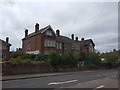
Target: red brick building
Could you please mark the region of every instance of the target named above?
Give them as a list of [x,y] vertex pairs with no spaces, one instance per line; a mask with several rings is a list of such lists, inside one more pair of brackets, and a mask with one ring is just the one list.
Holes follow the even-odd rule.
[[[39,25],[37,22],[35,26],[35,31],[33,33],[29,34],[28,33],[28,29],[25,30],[25,36],[22,40],[22,51],[26,53],[30,53],[39,54],[37,53],[47,54],[53,52],[61,53],[68,52],[80,52],[80,50],[83,50],[89,52],[89,51],[93,51],[94,49],[95,44],[93,43],[92,39],[88,40],[84,40],[84,44],[83,41],[79,41],[77,36],[75,41],[74,38],[74,34],[71,35],[71,39],[65,36],[60,35],[60,30],[56,30],[56,34],[53,29],[50,25],[49,25],[44,28],[40,29],[39,30]],[[87,47],[85,46],[87,43]]]
[[3,45],[1,46],[0,47],[0,58],[5,59],[9,59],[10,55],[10,48],[11,44],[9,42],[9,38],[7,36],[6,41],[0,39],[0,45]]
[[85,40],[83,37],[80,42],[80,51],[89,52],[93,52],[94,50],[95,45],[93,41],[91,40],[93,39],[89,39]]
[[56,52],[57,48],[56,50],[56,35],[53,29],[50,25],[46,27],[39,30],[39,25],[40,24],[36,23],[35,28],[35,32],[32,33],[28,35],[28,31],[26,28],[25,33],[25,38],[22,39],[23,44],[22,42],[22,48],[23,52],[32,53],[36,54],[41,53],[42,53],[46,54],[52,52]]

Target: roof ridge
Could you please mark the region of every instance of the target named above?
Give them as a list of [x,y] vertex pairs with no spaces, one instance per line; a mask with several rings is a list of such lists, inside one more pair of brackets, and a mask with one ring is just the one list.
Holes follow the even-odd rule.
[[10,45],[12,44],[8,43],[5,41],[1,39],[0,40],[6,44]]

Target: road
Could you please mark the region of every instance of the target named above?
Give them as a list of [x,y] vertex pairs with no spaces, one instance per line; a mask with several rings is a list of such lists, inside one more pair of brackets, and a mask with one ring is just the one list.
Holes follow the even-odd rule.
[[94,70],[92,71],[86,71],[72,72],[68,74],[64,75],[54,76],[43,77],[27,79],[11,80],[7,81],[3,81],[2,83],[2,87],[5,88],[55,88],[55,90],[57,90],[65,88],[94,88],[90,90],[94,90],[93,89],[95,90],[101,88],[118,88],[118,71],[116,70]]

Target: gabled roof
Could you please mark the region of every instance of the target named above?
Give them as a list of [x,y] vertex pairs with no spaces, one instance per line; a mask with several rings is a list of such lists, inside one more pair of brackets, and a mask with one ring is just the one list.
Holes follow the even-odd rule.
[[34,32],[28,35],[27,37],[23,38],[24,39],[30,37],[31,37],[38,34],[43,33],[50,28],[54,34],[55,34],[55,33],[52,27],[50,26],[52,25],[49,25],[41,29],[36,33],[37,32]]
[[52,27],[50,26],[52,25],[48,25],[47,27],[41,29],[40,32],[43,33],[50,28],[54,34],[55,34],[55,33]]
[[4,45],[11,46],[11,44],[4,41],[5,40],[0,39],[0,44]]
[[81,40],[80,42],[82,46],[84,41],[84,45],[89,45],[90,43],[94,44],[92,45],[95,46],[94,41],[93,43],[92,39],[89,39],[85,40],[82,42]]

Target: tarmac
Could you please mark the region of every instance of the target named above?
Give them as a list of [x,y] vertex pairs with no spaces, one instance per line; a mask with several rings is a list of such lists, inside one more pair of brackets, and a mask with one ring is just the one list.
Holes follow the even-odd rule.
[[[113,79],[105,78],[107,79],[102,79],[90,81],[82,83],[78,83],[77,85],[74,85],[66,88],[93,88],[93,90],[96,90],[97,88],[118,88],[118,80],[116,79],[117,80]],[[109,83],[108,84],[108,82],[109,82]],[[114,90],[115,89],[113,89],[113,90]]]

